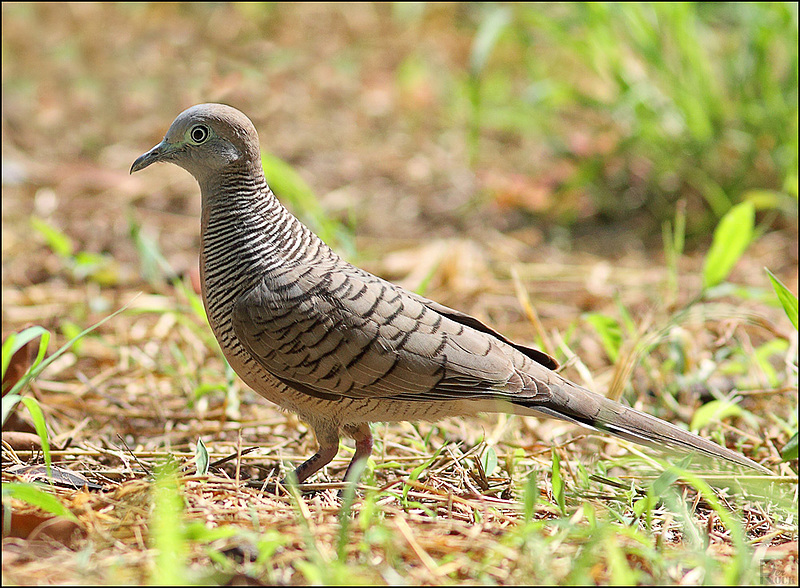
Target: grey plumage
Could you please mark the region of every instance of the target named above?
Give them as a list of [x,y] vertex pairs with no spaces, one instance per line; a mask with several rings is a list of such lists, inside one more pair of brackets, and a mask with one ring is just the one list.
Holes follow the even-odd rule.
[[569,381],[556,373],[557,363],[544,353],[512,342],[474,318],[410,292],[345,262],[283,207],[269,189],[261,169],[258,136],[249,118],[225,104],[201,104],[188,109],[176,118],[162,142],[133,162],[131,174],[159,160],[181,165],[197,179],[202,193],[201,291],[211,327],[234,371],[260,395],[303,418],[314,430],[321,449],[294,472],[301,482],[331,461],[336,454],[341,432],[355,439],[357,448],[350,466],[369,455],[373,445],[368,423],[377,421],[428,420],[487,412],[506,412],[563,419],[647,445],[700,453],[766,472],[766,468],[733,451],[656,418],[609,400]]

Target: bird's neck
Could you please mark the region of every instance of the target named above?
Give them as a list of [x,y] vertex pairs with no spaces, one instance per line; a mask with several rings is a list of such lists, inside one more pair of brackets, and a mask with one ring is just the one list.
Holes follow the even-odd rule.
[[221,174],[201,185],[202,198],[201,233],[202,246],[201,261],[201,272],[207,273],[212,266],[226,266],[254,277],[262,276],[277,267],[305,262],[308,256],[329,248],[281,204],[269,188],[259,166],[258,170],[247,170],[243,173],[233,173]]
[[[285,208],[280,203],[268,187],[262,173],[256,176],[232,178],[201,187],[203,198],[200,268],[203,299],[212,329],[221,333],[229,322],[234,303],[239,296],[257,286],[268,283],[279,270],[288,266],[329,261],[337,257],[327,246]],[[226,292],[225,296],[210,297],[209,292]]]

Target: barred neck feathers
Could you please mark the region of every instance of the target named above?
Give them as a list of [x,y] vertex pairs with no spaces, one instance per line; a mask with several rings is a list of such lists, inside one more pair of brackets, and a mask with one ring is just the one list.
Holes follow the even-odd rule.
[[312,259],[322,259],[337,255],[282,205],[271,191],[260,169],[258,174],[230,172],[220,176],[212,194],[205,191],[211,186],[203,186],[203,210],[201,230],[207,277],[213,270],[212,265],[219,266],[220,272],[231,271],[235,265],[241,266],[241,270],[254,277],[287,264],[297,264]]

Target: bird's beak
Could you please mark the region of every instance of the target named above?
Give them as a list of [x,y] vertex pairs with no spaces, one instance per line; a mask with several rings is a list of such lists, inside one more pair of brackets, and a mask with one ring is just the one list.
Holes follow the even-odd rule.
[[147,167],[153,163],[162,160],[166,154],[170,151],[170,147],[165,138],[163,141],[139,157],[134,161],[130,170],[131,174]]

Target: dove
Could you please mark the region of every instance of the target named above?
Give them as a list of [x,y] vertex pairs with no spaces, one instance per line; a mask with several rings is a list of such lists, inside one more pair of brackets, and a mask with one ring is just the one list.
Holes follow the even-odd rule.
[[353,480],[354,465],[372,454],[373,439],[369,424],[375,422],[426,421],[499,412],[560,419],[647,446],[708,456],[766,473],[770,470],[742,455],[670,423],[599,395],[559,375],[557,361],[541,351],[514,342],[476,318],[394,285],[345,261],[286,209],[269,188],[262,168],[259,138],[253,123],[237,109],[223,104],[197,104],[178,115],[161,142],[135,160],[130,171],[138,172],[157,162],[168,162],[184,168],[198,181],[202,200],[200,269],[202,296],[209,322],[226,359],[243,381],[261,396],[288,411],[294,412],[313,429],[320,449],[293,471],[299,483],[306,480],[335,458],[342,435],[355,439],[355,451],[344,479]]

